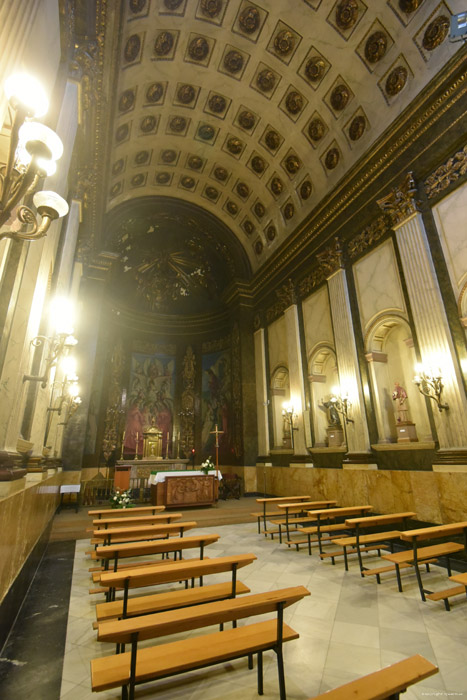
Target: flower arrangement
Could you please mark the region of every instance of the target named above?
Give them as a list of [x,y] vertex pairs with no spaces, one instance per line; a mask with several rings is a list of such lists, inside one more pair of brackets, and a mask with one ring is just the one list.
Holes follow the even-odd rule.
[[208,457],[201,465],[201,471],[205,473],[207,475],[209,471],[213,470],[216,468],[210,457]]
[[116,489],[116,491],[111,495],[110,500],[110,504],[112,508],[129,508],[134,507],[131,498],[131,489],[123,491]]

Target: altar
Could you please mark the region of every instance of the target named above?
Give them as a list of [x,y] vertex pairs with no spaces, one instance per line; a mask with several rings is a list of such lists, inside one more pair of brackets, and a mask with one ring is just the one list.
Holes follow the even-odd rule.
[[218,500],[218,484],[222,477],[221,472],[213,472],[207,475],[197,469],[187,471],[159,471],[149,476],[148,483],[151,487],[151,504],[156,505],[164,505],[168,508],[172,507],[177,508],[208,505],[212,505]]
[[151,459],[117,460],[115,467],[114,487],[123,490],[130,488],[130,479],[133,484],[143,488],[148,481],[152,471],[156,469],[169,472],[186,470],[189,460],[177,458],[175,459]]

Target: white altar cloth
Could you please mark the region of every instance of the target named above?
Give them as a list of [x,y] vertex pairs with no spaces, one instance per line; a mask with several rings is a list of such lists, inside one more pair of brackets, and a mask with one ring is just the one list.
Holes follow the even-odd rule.
[[[148,485],[154,485],[165,482],[167,476],[173,477],[182,476],[205,476],[204,472],[197,470],[189,470],[185,471],[162,471],[155,474],[150,474],[148,481]],[[222,474],[219,468],[218,475],[218,481],[222,480]],[[216,474],[215,470],[211,470],[208,474],[215,476]]]

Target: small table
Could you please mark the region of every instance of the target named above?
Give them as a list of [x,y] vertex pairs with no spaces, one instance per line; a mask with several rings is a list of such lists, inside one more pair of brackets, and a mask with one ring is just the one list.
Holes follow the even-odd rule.
[[[77,493],[76,501],[74,505],[76,514],[78,512],[79,502],[79,495],[81,486],[82,485],[78,484],[73,485],[60,485],[60,503],[58,508],[57,513],[60,513],[63,506],[63,502],[64,494],[69,493]],[[73,506],[73,502],[69,502],[69,506]]]

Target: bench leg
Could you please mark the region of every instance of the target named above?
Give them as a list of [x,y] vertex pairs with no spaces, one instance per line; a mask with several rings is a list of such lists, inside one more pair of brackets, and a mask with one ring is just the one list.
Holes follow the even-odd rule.
[[[311,544],[311,535],[309,534],[307,534],[308,544],[308,553],[310,557],[312,555]],[[298,550],[298,545],[297,548]]]
[[279,685],[280,700],[286,700],[285,676],[284,671],[283,655],[282,650],[282,645],[279,645],[277,651],[276,650],[277,658]]
[[343,548],[344,556],[344,558],[345,570],[348,571],[348,562],[347,549],[345,545]]
[[257,681],[258,695],[264,695],[263,686],[263,653],[258,651],[257,658]]
[[260,524],[261,520],[261,517],[259,517],[257,518],[258,534],[261,534],[261,528]]
[[420,592],[422,601],[426,601],[425,593],[424,590],[421,577],[419,566],[417,561],[414,562],[414,563],[417,580],[419,587]]
[[248,666],[249,670],[253,669],[253,654],[249,653],[251,654],[248,654]]
[[398,564],[395,564],[398,587],[399,592],[401,592],[403,591],[402,587],[400,571]]

